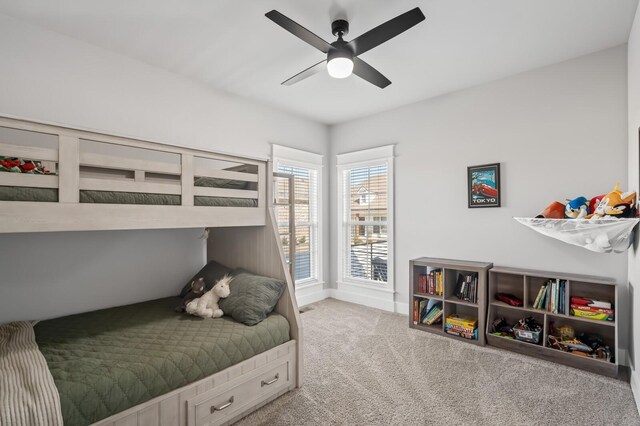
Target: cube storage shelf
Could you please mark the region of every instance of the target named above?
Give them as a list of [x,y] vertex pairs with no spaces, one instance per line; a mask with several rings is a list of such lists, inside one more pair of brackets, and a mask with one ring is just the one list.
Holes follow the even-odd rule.
[[[423,257],[410,261],[410,289],[411,313],[408,324],[412,328],[429,332],[481,346],[486,344],[484,332],[486,315],[486,294],[488,271],[493,265],[492,263],[430,258]],[[415,299],[420,300],[426,299],[440,301],[443,305],[443,320],[439,325],[413,324],[413,308]],[[468,339],[446,333],[444,328],[445,318],[452,313],[470,316],[477,318],[478,336],[477,340]],[[455,294],[458,273],[474,273],[478,273],[477,294],[477,302],[473,303],[458,299]],[[418,277],[422,274],[426,274],[435,269],[441,269],[443,273],[443,292],[442,296],[418,292]]]
[[[618,298],[616,282],[612,279],[592,276],[502,267],[495,267],[489,271],[488,310],[486,325],[486,338],[489,345],[540,358],[611,377],[617,377],[619,373],[618,362]],[[612,301],[615,321],[596,320],[563,314],[556,314],[543,310],[532,308],[541,286],[547,281],[556,279],[566,280],[565,306],[570,307],[570,297],[575,296]],[[548,347],[547,338],[551,322],[557,327],[568,325],[575,330],[576,335],[581,332],[598,334],[613,351],[615,362],[580,356]],[[507,322],[515,324],[519,319],[526,316],[531,316],[544,325],[542,342],[538,344],[530,343],[490,334],[493,321],[502,316]],[[494,299],[497,292],[510,293],[523,300],[523,307],[515,307]]]

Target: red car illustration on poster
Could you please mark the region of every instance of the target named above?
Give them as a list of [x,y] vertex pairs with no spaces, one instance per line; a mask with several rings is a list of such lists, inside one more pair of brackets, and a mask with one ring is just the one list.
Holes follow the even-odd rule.
[[500,163],[484,165],[468,167],[468,199],[469,207],[500,207]]
[[487,197],[497,197],[498,195],[498,190],[495,188],[490,186],[490,185],[482,183],[483,184],[477,184],[473,185],[473,194],[480,195]]

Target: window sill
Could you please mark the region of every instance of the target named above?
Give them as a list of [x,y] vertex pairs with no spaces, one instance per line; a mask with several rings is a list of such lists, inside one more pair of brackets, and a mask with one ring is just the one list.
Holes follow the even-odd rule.
[[316,279],[307,279],[295,284],[295,289],[304,289],[317,286],[323,286],[324,284],[325,283]]
[[396,294],[392,284],[388,282],[383,284],[377,282],[361,280],[345,279],[338,281],[338,285],[345,285],[359,287],[378,291],[387,293]]

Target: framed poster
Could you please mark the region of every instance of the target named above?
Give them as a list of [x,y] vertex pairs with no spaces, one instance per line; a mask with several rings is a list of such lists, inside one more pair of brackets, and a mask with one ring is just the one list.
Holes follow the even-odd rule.
[[500,207],[501,203],[500,182],[500,163],[482,165],[468,167],[468,208],[487,207]]

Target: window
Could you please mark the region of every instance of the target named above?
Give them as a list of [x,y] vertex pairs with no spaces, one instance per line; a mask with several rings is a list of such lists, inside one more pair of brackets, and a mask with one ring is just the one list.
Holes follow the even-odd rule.
[[[384,147],[383,152],[378,149],[362,151],[362,157],[368,161],[358,161],[358,153],[343,154],[346,158],[338,156],[339,178],[340,214],[342,218],[342,229],[340,233],[340,280],[348,282],[371,283],[386,285],[392,285],[392,224],[389,220],[392,212],[392,147]],[[377,154],[391,154],[385,158],[367,159]]]
[[[276,208],[276,217],[287,261],[290,254],[290,244],[295,244],[294,274],[293,278],[296,285],[313,283],[321,281],[321,231],[319,202],[322,156],[279,146],[274,145],[274,171],[294,176],[294,184],[293,198],[294,206],[294,241],[289,241],[289,208]],[[276,200],[288,198],[288,188],[282,185],[276,185]],[[299,160],[312,160],[311,162],[297,161]]]

